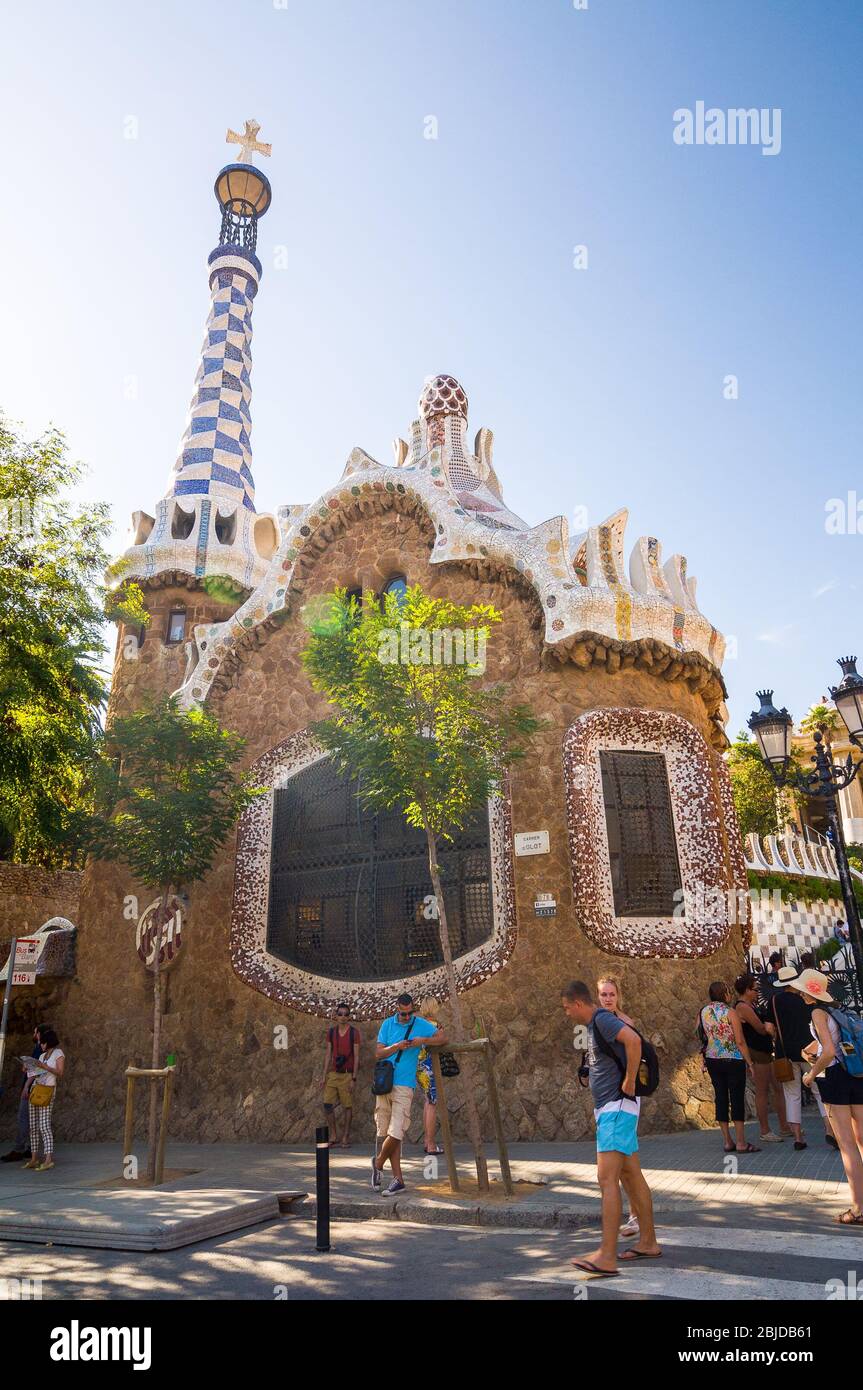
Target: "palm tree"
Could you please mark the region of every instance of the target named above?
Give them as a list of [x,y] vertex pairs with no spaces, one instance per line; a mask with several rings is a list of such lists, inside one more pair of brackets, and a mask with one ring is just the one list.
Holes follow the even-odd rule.
[[841,727],[838,712],[834,707],[826,702],[826,697],[822,697],[822,702],[813,704],[800,722],[800,729],[802,733],[808,734],[821,733],[829,758],[832,754],[832,741],[833,737]]

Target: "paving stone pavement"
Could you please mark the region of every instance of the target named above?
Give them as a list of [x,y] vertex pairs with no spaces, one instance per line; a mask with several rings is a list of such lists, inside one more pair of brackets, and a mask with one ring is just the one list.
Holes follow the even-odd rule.
[[[305,1211],[311,1214],[315,1183],[314,1146],[171,1144],[168,1167],[196,1170],[161,1187],[158,1194],[102,1188],[102,1184],[120,1173],[120,1145],[69,1145],[58,1148],[56,1168],[44,1174],[0,1164],[0,1239],[21,1239],[23,1217],[32,1225],[35,1213],[78,1212],[88,1227],[102,1215],[116,1229],[125,1220],[138,1225],[152,1212],[164,1213],[167,1205],[174,1221],[197,1216],[218,1190],[230,1190],[235,1199],[262,1193],[308,1193]],[[642,1139],[640,1155],[658,1214],[685,1216],[716,1209],[733,1224],[782,1210],[786,1218],[814,1216],[827,1224],[848,1202],[839,1154],[826,1146],[819,1121],[806,1117],[807,1149],[797,1154],[788,1140],[751,1155],[724,1155],[719,1131],[688,1131]],[[529,1195],[513,1203],[450,1195],[442,1158],[437,1179],[423,1172],[423,1153],[409,1150],[404,1160],[408,1192],[394,1201],[374,1194],[369,1186],[370,1149],[331,1150],[331,1198],[333,1219],[396,1219],[440,1224],[493,1225],[516,1228],[585,1227],[598,1223],[600,1206],[593,1144],[512,1144],[510,1154],[514,1179],[538,1184]],[[492,1146],[487,1148],[492,1179],[500,1174]],[[470,1172],[468,1150],[459,1149],[460,1172]],[[757,1127],[748,1127],[748,1138],[757,1142]],[[39,1230],[31,1230],[30,1239],[39,1240]],[[64,1239],[74,1244],[68,1226]]]

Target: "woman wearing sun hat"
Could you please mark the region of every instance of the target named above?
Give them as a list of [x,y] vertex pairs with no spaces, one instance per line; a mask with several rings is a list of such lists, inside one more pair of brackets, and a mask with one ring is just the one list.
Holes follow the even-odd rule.
[[841,1060],[839,1027],[831,1012],[832,998],[828,976],[808,968],[788,984],[801,992],[805,1001],[812,1006],[811,1030],[818,1045],[817,1053],[810,1068],[802,1077],[803,1083],[810,1087],[816,1079],[838,1144],[850,1190],[851,1207],[835,1219],[842,1225],[863,1224],[863,1079],[851,1076]]
[[[774,997],[770,1002],[770,1017],[776,1026],[775,1059],[780,1065],[784,1059],[791,1065],[792,1077],[781,1082],[785,1098],[787,1118],[795,1134],[795,1150],[807,1147],[802,1130],[802,1105],[801,1084],[802,1074],[816,1055],[819,1043],[812,1040],[810,1010],[800,992],[792,989],[789,984],[805,968],[814,968],[811,955],[808,963],[805,952],[800,958],[800,966],[782,966],[773,985]],[[811,1088],[825,1131],[825,1142],[831,1147],[838,1150],[838,1145],[830,1127],[830,1122],[816,1081]]]

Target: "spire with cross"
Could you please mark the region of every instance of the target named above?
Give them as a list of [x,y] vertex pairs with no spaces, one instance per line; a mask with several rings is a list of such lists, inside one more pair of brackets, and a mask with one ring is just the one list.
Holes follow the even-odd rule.
[[257,141],[257,135],[261,127],[257,120],[245,120],[245,131],[239,135],[229,128],[226,134],[226,142],[230,144],[238,144],[241,148],[237,159],[238,163],[254,165],[253,155],[257,153],[267,157],[271,155],[272,144]]

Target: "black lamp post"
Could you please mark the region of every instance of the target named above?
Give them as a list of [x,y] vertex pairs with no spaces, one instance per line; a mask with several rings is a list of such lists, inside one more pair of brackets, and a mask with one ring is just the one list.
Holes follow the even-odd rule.
[[[750,717],[748,724],[757,739],[762,756],[777,786],[797,788],[824,801],[834,848],[857,977],[855,995],[863,997],[863,936],[837,803],[837,793],[852,782],[863,765],[863,760],[853,762],[850,752],[844,764],[834,764],[828,755],[820,731],[814,734],[815,750],[812,760],[816,765],[813,771],[801,772],[790,765],[792,720],[786,709],[778,710],[773,704],[771,691],[759,691],[760,709]],[[855,746],[863,751],[863,679],[856,670],[856,656],[838,660],[844,676],[838,687],[830,689],[830,694]]]

